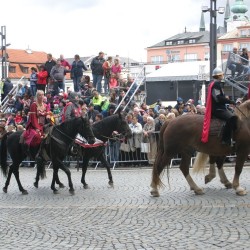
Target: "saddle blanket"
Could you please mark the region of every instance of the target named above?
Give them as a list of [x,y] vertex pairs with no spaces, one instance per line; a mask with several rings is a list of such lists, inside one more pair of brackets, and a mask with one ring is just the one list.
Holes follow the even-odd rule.
[[211,120],[211,121],[209,133],[210,136],[216,136],[220,137],[222,134],[224,127],[224,126],[226,122],[222,120],[214,118],[212,119]]
[[79,145],[84,148],[93,148],[101,146],[107,146],[105,145],[107,144],[102,141],[96,138],[95,139],[95,143],[93,144],[89,144],[86,139],[79,134],[78,134],[75,139],[75,143]]

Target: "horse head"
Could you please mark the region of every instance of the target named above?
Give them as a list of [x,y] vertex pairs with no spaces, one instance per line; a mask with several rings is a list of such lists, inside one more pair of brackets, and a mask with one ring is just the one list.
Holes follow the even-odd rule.
[[242,120],[249,119],[250,117],[250,100],[248,100],[244,102],[238,106],[236,106],[235,111],[236,116],[240,119],[238,120]]
[[95,137],[92,130],[89,120],[89,119],[82,117],[81,118],[81,119],[83,126],[81,126],[81,131],[78,132],[81,134],[85,139],[86,137],[87,142],[90,144],[94,144],[95,142]]
[[132,138],[132,132],[125,118],[125,113],[118,112],[118,114],[117,112],[120,121],[118,126],[117,131],[118,132],[127,138]]

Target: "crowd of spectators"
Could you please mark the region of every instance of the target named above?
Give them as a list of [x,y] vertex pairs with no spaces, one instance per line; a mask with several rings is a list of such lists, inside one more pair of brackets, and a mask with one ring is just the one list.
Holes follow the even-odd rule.
[[[92,82],[89,76],[83,74],[85,68],[84,63],[80,62],[79,56],[75,55],[75,60],[72,65],[68,64],[61,54],[58,60],[53,60],[51,54],[48,54],[48,61],[40,67],[37,73],[35,68],[31,68],[30,80],[30,84],[19,84],[16,96],[7,93],[14,87],[8,78],[3,85],[4,90],[3,97],[8,96],[7,105],[5,111],[0,110],[0,136],[7,131],[25,130],[26,124],[29,118],[30,107],[34,100],[37,89],[45,91],[44,101],[47,105],[50,114],[50,118],[49,122],[56,125],[63,122],[65,108],[70,101],[71,94],[74,93],[76,104],[81,115],[88,118],[91,124],[99,121],[108,116],[113,114],[118,104],[123,100],[122,107],[129,103],[126,110],[127,114],[127,121],[133,133],[133,137],[126,142],[129,144],[129,152],[125,152],[123,159],[127,157],[140,163],[140,161],[153,165],[157,147],[159,132],[165,121],[172,119],[180,115],[196,115],[205,113],[205,106],[199,103],[195,105],[194,100],[190,99],[185,101],[180,97],[177,98],[175,107],[170,106],[164,107],[160,99],[152,106],[149,106],[145,103],[138,104],[135,100],[130,101],[130,93],[124,98],[130,87],[133,82],[133,78],[123,79],[121,76],[121,67],[118,56],[114,61],[110,56],[105,62],[102,51],[98,56],[94,58],[91,64],[91,68],[96,75]],[[116,152],[120,150],[121,141],[111,142],[113,152],[111,156],[111,161],[117,161],[121,160],[122,154]],[[72,72],[71,77],[74,78],[74,90],[70,89],[65,90],[65,73]],[[104,88],[106,95],[100,94],[99,77],[100,73],[104,78]],[[142,142],[150,144],[150,151],[141,153],[141,149]],[[81,69],[76,70],[79,66]]]

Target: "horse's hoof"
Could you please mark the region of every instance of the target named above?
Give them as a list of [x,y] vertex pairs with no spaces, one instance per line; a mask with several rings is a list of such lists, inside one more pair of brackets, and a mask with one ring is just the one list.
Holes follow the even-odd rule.
[[154,189],[152,189],[151,192],[150,192],[153,197],[159,197],[160,195],[158,190]]
[[60,185],[59,183],[59,188],[65,188],[64,184],[62,182]]
[[114,188],[114,184],[113,181],[109,181],[108,183],[110,188]]
[[7,188],[4,187],[3,190],[4,193],[7,193]]
[[53,190],[53,194],[59,194],[58,190]]
[[26,190],[22,190],[24,191],[21,191],[23,195],[28,195],[28,191]]
[[83,185],[84,190],[85,189],[89,189],[89,188],[88,184],[84,184],[86,185]]
[[232,189],[233,187],[232,183],[230,182],[224,184],[227,189]]
[[33,186],[34,184],[34,187],[38,188],[38,183],[34,182]]
[[75,190],[73,189],[69,189],[70,194],[73,195],[75,194]]
[[204,193],[203,189],[199,188],[200,189],[194,190],[194,191],[196,195],[203,195]]
[[237,187],[239,188],[236,188],[236,194],[240,196],[243,196],[247,194],[247,191],[241,187]]

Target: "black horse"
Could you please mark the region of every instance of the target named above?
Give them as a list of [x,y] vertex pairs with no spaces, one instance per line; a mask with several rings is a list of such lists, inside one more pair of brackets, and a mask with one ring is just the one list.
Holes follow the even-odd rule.
[[[86,190],[89,187],[85,180],[85,177],[89,161],[93,157],[100,161],[107,170],[108,174],[109,181],[109,185],[113,186],[113,180],[110,168],[110,165],[105,156],[105,144],[109,139],[112,140],[112,135],[114,131],[116,131],[123,136],[127,138],[132,138],[132,133],[128,124],[125,118],[124,114],[119,113],[114,115],[109,116],[98,122],[92,125],[92,129],[95,137],[100,140],[104,142],[103,144],[97,147],[91,147],[85,148],[76,144],[75,145],[78,152],[78,156],[82,157],[82,163],[80,164],[82,168],[82,175],[81,182]],[[57,183],[60,187],[63,185],[59,180],[57,175]]]
[[[48,136],[42,143],[40,147],[27,149],[26,145],[20,142],[20,138],[23,133],[19,131],[3,137],[1,145],[1,168],[3,173],[7,178],[3,191],[6,193],[9,185],[12,173],[15,175],[20,191],[24,194],[28,193],[21,184],[19,177],[19,165],[28,155],[32,159],[36,160],[37,166],[37,174],[34,186],[38,187],[39,176],[44,177],[45,175],[45,166],[46,158],[51,159],[53,166],[53,177],[51,187],[55,194],[56,192],[55,183],[58,177],[58,170],[61,169],[67,174],[69,185],[69,190],[72,195],[74,191],[70,170],[63,164],[63,160],[78,133],[85,138],[90,144],[94,143],[95,139],[90,125],[88,119],[80,117],[79,118],[75,118],[56,126],[53,126]],[[12,164],[9,166],[9,170],[8,172],[7,157],[7,151],[8,151],[12,160]]]

